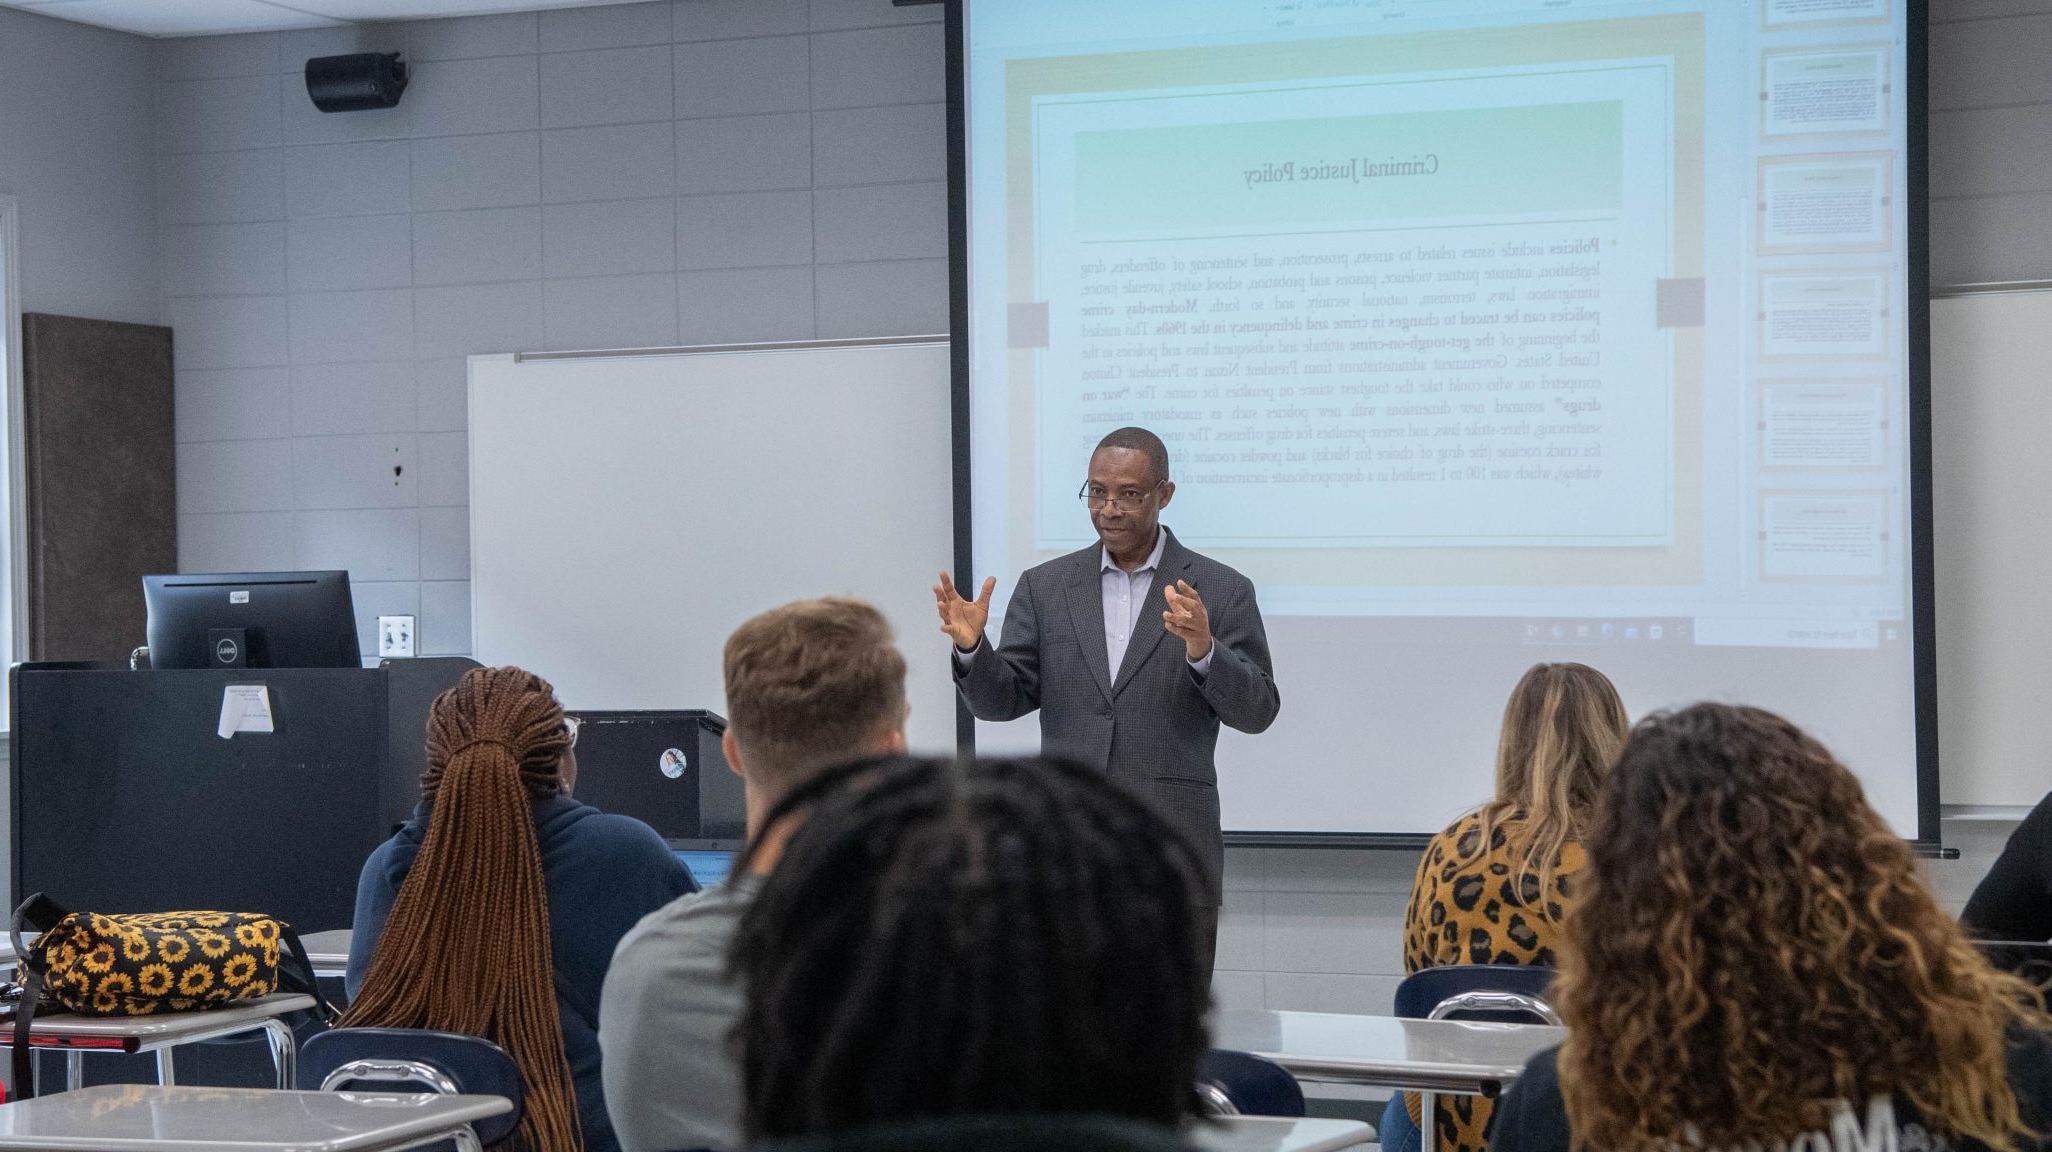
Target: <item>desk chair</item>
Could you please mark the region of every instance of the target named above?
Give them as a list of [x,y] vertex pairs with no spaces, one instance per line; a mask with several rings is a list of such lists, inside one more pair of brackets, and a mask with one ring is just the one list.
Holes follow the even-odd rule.
[[[1550,968],[1518,965],[1452,965],[1421,970],[1404,978],[1395,992],[1393,1012],[1398,1018],[1561,1025],[1561,1019],[1545,997],[1554,974]],[[1436,1093],[1420,1091],[1420,1152],[1436,1152]],[[1397,1116],[1404,1113],[1403,1094],[1393,1096],[1378,1129],[1378,1141],[1398,1129]]]
[[1550,968],[1515,965],[1453,965],[1426,969],[1407,976],[1399,985],[1394,996],[1394,1016],[1412,1019],[1449,1019],[1509,1023],[1541,1023],[1560,1026],[1560,1018],[1545,998],[1554,974]]
[[297,1069],[301,1090],[389,1092],[411,1090],[448,1095],[483,1095],[504,1097],[514,1104],[510,1112],[478,1122],[474,1129],[479,1143],[488,1146],[506,1137],[517,1127],[524,1101],[519,1070],[505,1050],[483,1038],[421,1029],[363,1027],[333,1029],[309,1039],[301,1051]]
[[1998,969],[2014,974],[2043,989],[2052,990],[2052,944],[2028,941],[2009,941],[1977,938],[1971,942]]
[[1306,1110],[1305,1099],[1301,1087],[1293,1076],[1279,1065],[1265,1058],[1240,1051],[1211,1049],[1201,1059],[1198,1072],[1197,1089],[1203,1111],[1212,1116],[1249,1116],[1304,1117]]

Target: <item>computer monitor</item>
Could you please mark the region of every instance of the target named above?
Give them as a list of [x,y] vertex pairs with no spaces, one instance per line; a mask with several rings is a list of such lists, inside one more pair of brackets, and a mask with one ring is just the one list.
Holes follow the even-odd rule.
[[154,669],[359,667],[361,663],[354,613],[346,571],[314,571],[144,576],[150,663]]
[[579,768],[576,788],[577,798],[607,812],[631,816],[650,825],[675,847],[716,850],[734,847],[746,835],[746,804],[741,780],[728,767],[720,744],[726,721],[705,710],[653,710],[597,711],[578,709],[574,713],[581,722],[575,752]]
[[732,851],[673,849],[674,855],[690,870],[701,889],[708,889],[724,883],[728,878],[736,853]]

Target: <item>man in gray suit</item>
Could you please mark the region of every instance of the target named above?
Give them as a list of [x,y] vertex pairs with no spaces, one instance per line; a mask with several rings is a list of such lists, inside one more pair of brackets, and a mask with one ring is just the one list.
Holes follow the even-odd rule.
[[1224,857],[1214,755],[1220,724],[1255,734],[1270,726],[1280,708],[1266,638],[1252,583],[1234,569],[1184,548],[1158,519],[1175,494],[1165,445],[1145,428],[1121,428],[1104,437],[1092,455],[1082,497],[1100,543],[1038,565],[1024,573],[1007,609],[1001,643],[994,649],[984,636],[995,579],[986,577],[975,600],[963,598],[945,572],[934,589],[943,631],[956,643],[955,681],[972,714],[984,720],[1007,721],[1040,709],[1043,753],[1092,764],[1154,801],[1208,862],[1210,945],[1214,945]]

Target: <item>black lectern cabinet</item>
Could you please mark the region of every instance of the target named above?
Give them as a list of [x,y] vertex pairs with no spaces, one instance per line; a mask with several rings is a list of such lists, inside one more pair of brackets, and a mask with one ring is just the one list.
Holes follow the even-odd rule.
[[[23,664],[12,669],[12,900],[40,891],[70,907],[111,913],[189,908],[263,912],[285,919],[304,933],[350,926],[356,878],[364,859],[410,811],[417,797],[425,718],[433,698],[475,663],[465,658],[395,661],[374,669],[117,670],[62,664]],[[217,735],[228,685],[265,685],[276,730]]]

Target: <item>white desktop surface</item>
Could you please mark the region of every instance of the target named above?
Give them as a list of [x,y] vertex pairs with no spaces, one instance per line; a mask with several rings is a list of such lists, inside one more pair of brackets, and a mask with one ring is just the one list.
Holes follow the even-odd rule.
[[1493,1096],[1518,1078],[1528,1058],[1563,1041],[1565,1030],[1551,1026],[1414,1020],[1391,1017],[1259,1010],[1221,1012],[1216,1021],[1214,1041],[1217,1047],[1249,1052],[1273,1060],[1300,1079]]
[[304,934],[301,939],[316,977],[341,976],[345,974],[351,945],[352,930],[346,928]]
[[398,1147],[510,1111],[511,1101],[495,1096],[335,1093],[179,1086],[105,1085],[0,1105],[0,1149],[63,1152],[367,1152]]
[[1327,1152],[1365,1146],[1372,1142],[1372,1133],[1367,1125],[1357,1121],[1329,1119],[1259,1117],[1233,1117],[1192,1126],[1188,1135],[1199,1152]]
[[[36,1014],[31,1026],[32,1036],[104,1040],[117,1038],[138,1040],[147,1048],[187,1043],[201,1037],[216,1037],[259,1028],[267,1021],[286,1014],[315,1008],[314,999],[298,993],[277,993],[266,997],[225,1007],[137,1016],[85,1017],[56,1012]],[[0,1028],[0,1045],[11,1039],[11,1034]]]

